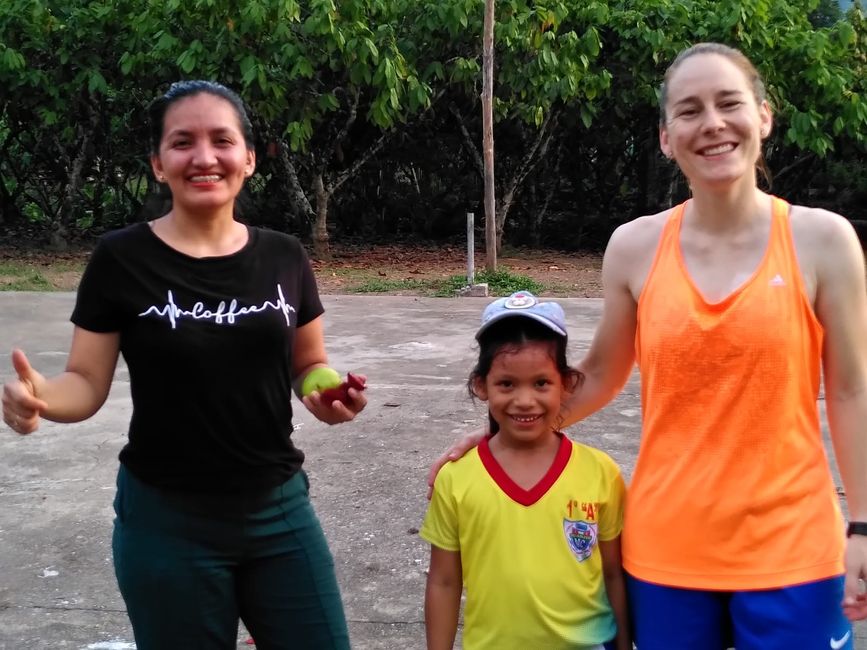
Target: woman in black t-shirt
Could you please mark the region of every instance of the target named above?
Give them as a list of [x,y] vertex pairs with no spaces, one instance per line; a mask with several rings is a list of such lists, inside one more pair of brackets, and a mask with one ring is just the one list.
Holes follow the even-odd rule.
[[[119,353],[129,368],[133,409],[128,442],[121,452],[113,541],[114,567],[140,650],[175,648],[234,648],[241,618],[261,649],[349,648],[348,634],[330,552],[310,503],[302,453],[293,446],[291,393],[312,369],[327,365],[320,300],[310,264],[300,243],[292,236],[245,226],[234,218],[235,199],[255,167],[252,129],[241,99],[229,89],[208,81],[177,82],[151,106],[151,163],[157,180],[171,189],[172,208],[162,217],[109,234],[100,241],[82,278],[72,319],[76,327],[65,373],[47,379],[33,369],[20,349],[11,355],[18,378],[3,387],[3,420],[21,435],[35,431],[41,418],[73,423],[93,416],[107,398]],[[351,420],[367,405],[363,393],[350,387],[347,402],[327,402],[316,392],[302,400],[314,416],[329,425]]]

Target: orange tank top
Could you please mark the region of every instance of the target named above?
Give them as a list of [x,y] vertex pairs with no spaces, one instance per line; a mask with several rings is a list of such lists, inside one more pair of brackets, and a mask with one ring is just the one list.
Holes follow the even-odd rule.
[[624,568],[640,580],[685,588],[731,590],[774,588],[843,574],[842,518],[822,439],[817,404],[819,389],[823,332],[806,295],[791,236],[787,203],[774,197],[769,243],[761,263],[747,282],[719,303],[708,304],[689,278],[680,248],[680,229],[686,203],[675,208],[664,227],[654,261],[638,303],[635,349],[640,371],[643,426],[641,446],[627,500],[623,538]]

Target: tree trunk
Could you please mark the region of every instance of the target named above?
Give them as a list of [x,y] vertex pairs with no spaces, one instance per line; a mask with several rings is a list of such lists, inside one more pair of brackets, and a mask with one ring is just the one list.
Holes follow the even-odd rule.
[[316,215],[300,183],[296,169],[289,155],[289,151],[287,145],[281,141],[278,148],[279,152],[278,159],[288,186],[288,195],[292,202],[293,212],[306,222],[309,226],[315,222]]
[[76,197],[82,186],[82,173],[89,146],[92,131],[88,130],[83,136],[81,144],[75,157],[69,173],[61,209],[54,223],[49,242],[50,248],[56,251],[64,251],[68,249],[69,224],[72,220],[76,201]]
[[500,248],[500,237],[497,232],[497,218],[495,204],[494,157],[492,102],[493,88],[493,58],[494,8],[495,0],[485,0],[483,44],[483,81],[482,106],[484,174],[485,243],[486,247],[486,268],[489,273],[497,272],[497,254]]
[[77,196],[83,184],[83,174],[85,162],[90,154],[91,146],[96,130],[99,125],[99,114],[90,101],[86,103],[90,118],[87,123],[80,123],[77,153],[71,165],[61,207],[53,224],[53,231],[50,236],[49,246],[55,251],[64,251],[68,249],[69,227],[73,220],[77,201]]
[[324,167],[319,168],[313,179],[315,202],[315,217],[311,231],[313,243],[314,253],[321,259],[330,259],[329,235],[327,231],[328,207],[330,199],[341,186],[348,180],[354,177],[383,146],[394,132],[390,131],[383,134],[362,154],[346,169],[330,180],[326,181],[326,171]]
[[[650,202],[648,198],[649,183],[651,178],[655,179],[658,178],[657,169],[657,151],[654,140],[649,140],[640,143],[640,153],[636,171],[637,197],[635,213],[641,215],[648,214]],[[653,197],[655,202],[656,197]]]
[[525,156],[509,180],[502,198],[496,211],[496,249],[498,253],[501,251],[506,219],[518,192],[527,176],[547,154],[557,120],[557,114],[554,109],[550,109],[529,151]]
[[[532,231],[532,240],[535,247],[541,247],[542,243],[541,234],[542,225],[547,215],[551,199],[559,191],[560,169],[562,158],[562,142],[557,148],[552,171],[546,164],[544,177],[552,180],[549,186],[543,185],[542,189],[544,196],[542,207],[536,207],[534,200],[533,204]],[[532,187],[535,195],[536,184],[533,184]]]
[[311,235],[312,235],[313,249],[314,256],[320,259],[330,259],[329,238],[327,227],[328,204],[330,197],[330,192],[327,191],[323,180],[323,174],[321,171],[316,173],[314,179],[314,183],[316,210]]
[[680,173],[678,169],[673,169],[671,173],[664,202],[664,205],[669,206],[675,205],[678,201],[679,187]]
[[[7,189],[5,180],[0,177],[0,225],[4,225],[8,221],[13,222],[18,214],[14,199]],[[11,129],[0,147],[0,169],[4,166],[2,163],[7,157],[7,153],[11,144]],[[15,178],[16,185],[20,185]]]
[[515,195],[514,187],[510,187],[505,193],[499,203],[496,213],[496,249],[498,253],[502,251],[503,237],[504,236],[505,222],[511,207],[514,201]]
[[5,183],[0,178],[0,225],[4,225],[7,223],[13,223],[19,219],[20,215],[16,205],[15,199],[8,191]]

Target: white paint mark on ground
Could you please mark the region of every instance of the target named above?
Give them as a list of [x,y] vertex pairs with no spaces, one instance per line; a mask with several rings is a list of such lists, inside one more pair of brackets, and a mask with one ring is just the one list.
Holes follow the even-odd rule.
[[394,391],[398,390],[406,392],[419,391],[425,392],[436,391],[455,391],[462,390],[463,386],[445,385],[439,385],[427,383],[415,385],[401,384],[388,384],[376,383],[376,389],[384,391]]
[[396,344],[389,346],[390,349],[403,350],[419,350],[423,349],[426,350],[433,349],[437,346],[429,342],[415,342],[411,342]]
[[58,571],[53,569],[53,567],[45,567],[38,576],[42,578],[46,578],[55,577],[59,575]]
[[87,645],[85,650],[136,650],[136,644],[134,643],[119,641],[111,641],[107,642],[100,642]]
[[620,414],[627,417],[634,417],[640,414],[640,409],[626,408],[628,409],[623,409],[619,411]]
[[452,377],[448,376],[433,375],[415,374],[408,374],[403,376],[409,379],[435,380],[438,381],[453,381]]

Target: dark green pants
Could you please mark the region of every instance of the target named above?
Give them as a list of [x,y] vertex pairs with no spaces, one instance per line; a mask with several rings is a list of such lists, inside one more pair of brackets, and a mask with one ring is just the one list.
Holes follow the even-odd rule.
[[118,474],[113,541],[114,565],[120,589],[125,601],[139,650],[228,650],[236,648],[239,619],[243,621],[260,650],[314,650],[349,649],[349,639],[332,557],[308,497],[307,477],[300,472],[280,487],[253,495],[221,494],[194,494],[166,491],[144,484],[122,466]]

